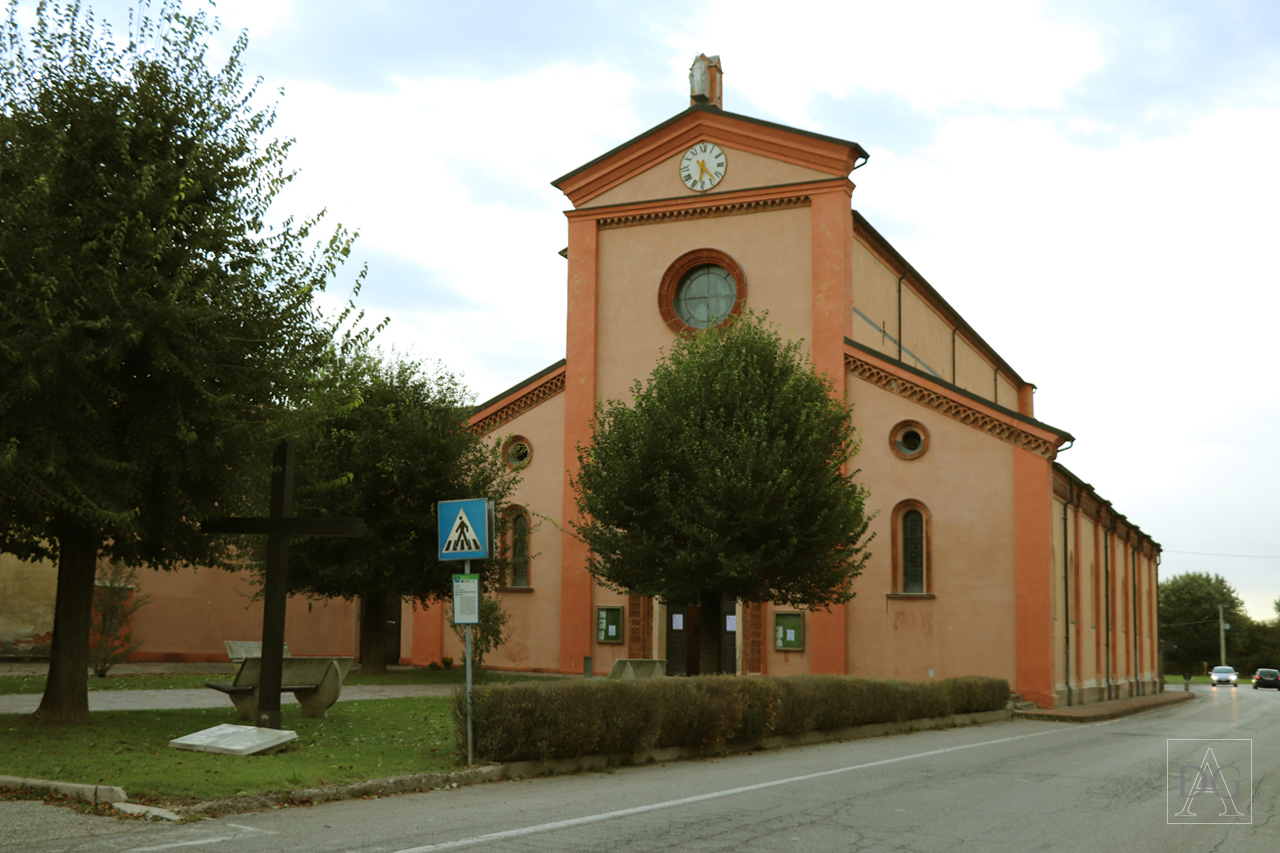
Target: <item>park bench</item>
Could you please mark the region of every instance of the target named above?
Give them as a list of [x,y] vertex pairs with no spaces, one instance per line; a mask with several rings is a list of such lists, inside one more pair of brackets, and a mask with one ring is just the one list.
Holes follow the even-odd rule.
[[666,659],[618,659],[613,662],[608,678],[613,679],[623,679],[657,677],[665,676]]
[[[300,704],[303,717],[327,717],[327,711],[339,698],[342,687],[354,661],[353,657],[319,657],[287,657],[282,660],[281,692],[292,692]],[[233,703],[239,719],[252,720],[257,718],[261,657],[247,657],[241,662],[233,682],[207,682],[205,686],[227,694]]]
[[[261,641],[224,641],[224,647],[230,660],[238,666],[244,660],[248,658],[261,658]],[[283,643],[283,657],[292,657],[288,645]]]

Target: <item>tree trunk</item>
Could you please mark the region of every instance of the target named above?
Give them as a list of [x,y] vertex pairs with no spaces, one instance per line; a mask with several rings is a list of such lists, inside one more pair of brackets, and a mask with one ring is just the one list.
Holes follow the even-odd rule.
[[388,595],[382,591],[370,591],[363,596],[362,603],[360,647],[362,673],[386,673],[385,648]]
[[34,717],[41,721],[62,724],[86,724],[90,722],[87,698],[90,629],[98,552],[101,544],[101,533],[74,521],[66,521],[59,525],[59,559],[51,656],[46,688]]
[[720,627],[722,623],[721,608],[722,597],[720,591],[702,590],[700,596],[701,623],[700,628],[700,672],[704,675],[722,673],[721,658]]

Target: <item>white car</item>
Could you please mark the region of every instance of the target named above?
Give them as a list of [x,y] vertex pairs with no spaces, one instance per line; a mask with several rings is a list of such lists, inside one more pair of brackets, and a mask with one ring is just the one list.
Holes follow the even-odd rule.
[[1213,668],[1210,674],[1211,685],[1216,688],[1220,684],[1229,684],[1233,687],[1237,687],[1238,675],[1232,667],[1228,666],[1218,666]]

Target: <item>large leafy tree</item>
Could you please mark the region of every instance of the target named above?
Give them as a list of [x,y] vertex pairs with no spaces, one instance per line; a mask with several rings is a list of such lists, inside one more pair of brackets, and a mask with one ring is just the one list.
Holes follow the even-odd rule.
[[1243,603],[1232,586],[1220,575],[1191,572],[1160,582],[1158,592],[1160,635],[1163,640],[1174,643],[1174,650],[1166,652],[1166,671],[1173,673],[1184,671],[1199,672],[1204,664],[1216,665],[1220,658],[1219,606],[1223,607],[1223,619],[1233,626],[1226,633],[1228,663],[1237,664],[1236,656],[1243,653],[1249,626]]
[[577,535],[591,548],[588,569],[606,587],[702,608],[702,672],[719,671],[718,614],[723,595],[743,601],[822,607],[852,599],[852,582],[867,562],[865,492],[849,468],[858,446],[850,407],[834,396],[830,380],[816,374],[797,341],[784,342],[764,318],[747,315],[730,324],[681,336],[659,362],[645,384],[635,382],[632,402],[610,401],[598,406],[591,444],[579,447],[579,470],[573,481],[583,522],[576,524]]
[[317,220],[268,226],[267,208],[292,177],[285,164],[289,143],[267,138],[275,113],[254,106],[254,88],[242,78],[243,34],[221,69],[208,66],[205,45],[215,26],[202,14],[150,13],[145,2],[121,41],[78,6],[40,3],[32,32],[23,35],[11,3],[0,43],[0,548],[28,559],[57,560],[58,574],[52,661],[37,719],[87,723],[87,649],[95,565],[100,554],[128,566],[229,565],[232,542],[200,533],[202,519],[248,511],[246,499],[262,492],[250,478],[267,473],[270,448],[324,393],[335,349],[355,341],[339,334],[349,317],[325,318],[315,299],[350,248],[343,231],[318,244],[309,236]]
[[[327,597],[362,598],[361,643],[362,668],[366,671],[383,669],[385,627],[390,609],[406,596],[422,603],[451,598],[453,574],[462,571],[461,563],[437,561],[437,501],[486,497],[502,507],[517,483],[492,444],[469,430],[472,397],[453,375],[441,369],[429,371],[416,362],[360,358],[351,365],[360,402],[330,418],[300,450],[319,483],[300,489],[297,504],[301,513],[316,516],[353,516],[365,519],[369,531],[363,538],[306,538],[291,546],[289,576],[291,590]],[[495,560],[472,563],[472,569],[494,583],[503,564]]]

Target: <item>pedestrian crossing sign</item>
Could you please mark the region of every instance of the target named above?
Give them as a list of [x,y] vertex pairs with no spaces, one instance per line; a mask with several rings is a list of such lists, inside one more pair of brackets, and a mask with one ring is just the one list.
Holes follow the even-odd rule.
[[482,560],[492,557],[492,543],[494,510],[492,501],[484,499],[442,501],[438,503],[439,560],[443,561],[454,560]]

